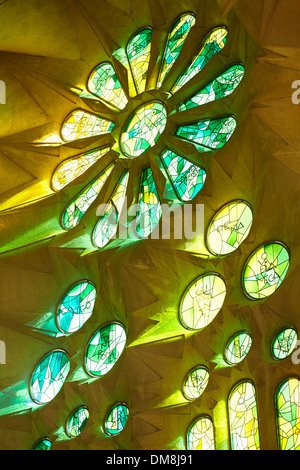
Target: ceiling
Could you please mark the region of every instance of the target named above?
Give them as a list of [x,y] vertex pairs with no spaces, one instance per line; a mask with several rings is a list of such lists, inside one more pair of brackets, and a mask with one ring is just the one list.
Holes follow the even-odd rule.
[[[210,415],[215,423],[216,449],[229,449],[226,401],[232,387],[241,379],[250,379],[256,385],[261,449],[277,449],[274,392],[285,377],[297,375],[299,367],[288,358],[280,363],[271,358],[270,347],[273,336],[282,326],[293,325],[300,330],[298,291],[300,279],[300,167],[299,108],[291,100],[293,82],[300,79],[300,41],[298,1],[276,0],[171,0],[55,0],[51,2],[27,1],[25,10],[21,0],[8,0],[0,4],[0,79],[6,83],[6,104],[0,106],[0,277],[0,338],[6,345],[6,364],[0,364],[0,449],[30,449],[41,436],[50,436],[55,449],[137,449],[184,449],[187,427],[199,415]],[[227,202],[236,199],[249,200],[254,210],[254,221],[249,236],[239,248],[228,257],[212,257],[206,250],[202,231],[194,240],[145,240],[133,243],[114,242],[99,252],[91,243],[90,234],[96,218],[92,209],[70,234],[60,226],[61,214],[68,201],[100,171],[93,167],[57,194],[51,188],[51,177],[57,165],[65,159],[99,145],[115,144],[113,135],[65,144],[60,139],[61,124],[76,107],[109,115],[102,106],[80,97],[92,69],[103,60],[117,61],[134,31],[146,25],[153,26],[153,54],[157,60],[161,56],[166,35],[172,22],[184,11],[193,11],[198,21],[177,65],[178,69],[209,30],[220,24],[227,25],[230,32],[227,45],[193,81],[190,90],[213,77],[229,63],[242,60],[246,67],[246,75],[241,86],[230,98],[205,105],[202,116],[235,115],[238,122],[237,129],[229,143],[204,159],[192,144],[178,144],[181,151],[207,166],[207,183],[193,202],[204,205],[204,226],[205,230],[214,213]],[[241,271],[250,254],[263,242],[279,239],[289,247],[291,259],[288,275],[279,290],[267,300],[251,302],[242,292]],[[227,293],[223,308],[211,324],[200,332],[186,331],[178,321],[178,306],[183,292],[196,277],[211,271],[221,274],[226,281]],[[53,336],[43,326],[55,312],[59,300],[70,285],[83,277],[92,280],[97,287],[98,295],[94,313],[82,329],[69,336]],[[84,348],[95,329],[107,322],[116,320],[124,324],[127,332],[126,349],[112,371],[100,380],[92,380],[80,374]],[[47,406],[35,407],[25,399],[32,369],[43,355],[55,348],[67,350],[71,360],[71,373],[59,394]],[[221,358],[224,346],[234,332],[242,329],[251,331],[253,342],[250,352],[242,363],[234,367],[224,367]],[[211,373],[208,385],[199,400],[189,403],[180,393],[183,378],[196,363],[206,365]],[[102,429],[103,419],[112,403],[127,402],[130,412],[126,429],[113,439],[105,436]],[[90,417],[84,432],[76,439],[66,439],[61,429],[72,410],[83,403],[89,407]],[[145,160],[133,160],[130,178],[130,197],[134,201],[139,172]],[[107,201],[115,182],[113,177],[101,195],[101,202]],[[163,195],[165,179],[157,172],[157,186]],[[116,145],[108,158],[118,159]],[[151,95],[150,91],[145,97],[135,99],[135,106]],[[125,113],[117,118],[120,127],[126,118]],[[156,62],[153,58],[149,68],[155,73]],[[120,67],[119,72],[125,84],[124,68]]]

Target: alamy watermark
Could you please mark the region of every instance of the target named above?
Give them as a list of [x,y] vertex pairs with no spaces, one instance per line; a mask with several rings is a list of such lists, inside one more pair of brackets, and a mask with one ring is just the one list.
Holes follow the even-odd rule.
[[291,99],[293,104],[298,105],[300,104],[300,80],[295,80],[292,84],[292,89],[294,89],[296,90],[292,95]]
[[0,104],[6,104],[6,86],[4,81],[0,80]]

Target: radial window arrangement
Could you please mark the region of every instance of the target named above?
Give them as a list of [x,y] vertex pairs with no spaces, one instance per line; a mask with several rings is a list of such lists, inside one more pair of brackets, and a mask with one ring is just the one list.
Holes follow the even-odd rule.
[[114,436],[122,432],[126,424],[129,414],[129,410],[127,405],[123,403],[118,403],[112,407],[107,416],[105,420],[105,430],[106,434],[110,436]]
[[186,290],[181,300],[179,310],[179,319],[184,328],[194,330],[199,330],[204,328],[211,323],[222,307],[226,294],[226,286],[224,280],[220,275],[213,273],[208,273],[196,279]]
[[[87,108],[74,109],[66,118],[61,127],[61,137],[66,142],[74,142],[84,139],[96,142],[96,148],[61,162],[53,174],[52,189],[58,192],[94,165],[99,166],[99,177],[87,183],[68,204],[63,213],[61,222],[63,229],[70,230],[77,226],[99,194],[120,160],[126,161],[129,174],[132,161],[142,157],[147,159],[149,167],[141,167],[139,188],[134,187],[139,206],[136,216],[136,228],[132,232],[135,238],[148,238],[161,219],[160,205],[163,201],[163,190],[159,187],[157,178],[150,164],[150,154],[160,159],[161,167],[174,190],[173,198],[183,203],[190,201],[203,189],[206,178],[206,169],[170,148],[169,143],[170,137],[194,144],[199,152],[213,152],[222,148],[233,135],[237,124],[235,117],[228,115],[216,116],[203,115],[201,106],[207,103],[226,98],[234,92],[240,84],[246,70],[241,63],[230,64],[213,79],[204,80],[200,87],[186,99],[182,100],[177,92],[182,89],[188,91],[193,79],[226,45],[229,29],[224,26],[215,27],[208,32],[200,45],[196,45],[191,54],[190,60],[185,59],[185,68],[179,72],[177,60],[196,21],[194,13],[185,13],[176,18],[170,27],[161,57],[154,72],[148,68],[153,54],[153,29],[147,25],[137,31],[129,38],[121,65],[127,72],[127,85],[118,74],[117,58],[113,64],[108,60],[97,65],[87,78],[87,86],[80,96],[83,100],[87,97],[106,106],[105,117]],[[100,250],[117,236],[120,214],[126,208],[121,204],[115,209],[112,192],[106,201],[111,206],[102,214],[91,235],[94,246]],[[129,177],[122,181],[122,201],[127,193]],[[103,139],[110,135],[115,143],[105,147]],[[185,111],[194,108],[194,118],[192,123]],[[104,155],[107,163],[111,157],[110,165],[103,169]],[[122,116],[123,125],[119,125],[118,115]],[[175,121],[180,113],[180,124]],[[172,121],[168,118],[172,110]],[[149,90],[154,98],[150,99]],[[113,211],[115,220],[110,216]]]
[[245,358],[249,351],[251,347],[252,343],[252,339],[248,332],[243,331],[237,333],[231,338],[226,346],[224,354],[226,362],[231,365],[234,365],[239,363]]
[[227,255],[236,250],[247,237],[251,228],[253,220],[253,214],[250,205],[244,201],[233,201],[219,210],[211,220],[207,233],[207,244],[211,253],[215,255]]
[[42,358],[33,371],[30,382],[30,393],[33,400],[39,405],[43,405],[49,402],[58,394],[64,383],[70,370],[70,362],[68,356],[65,351],[59,350],[54,350]]
[[189,427],[187,435],[187,450],[215,450],[214,428],[211,418],[207,417],[200,417]]
[[68,419],[66,425],[66,433],[70,438],[74,438],[79,436],[86,425],[89,417],[89,412],[87,407],[85,406],[80,406],[73,412],[72,413]]
[[228,400],[229,422],[230,428],[231,450],[259,450],[260,448],[259,433],[257,411],[256,392],[252,382],[244,381],[233,388]]
[[288,327],[281,330],[275,336],[272,342],[271,349],[272,356],[276,359],[281,360],[286,358],[293,352],[297,345],[297,341],[298,339],[296,330],[292,327]]
[[274,242],[263,245],[254,252],[248,260],[245,265],[242,277],[243,285],[245,294],[252,300],[264,299],[270,296],[279,288],[287,273],[289,266],[289,253],[287,247],[282,243],[278,242]]
[[89,281],[82,281],[77,283],[68,290],[59,304],[56,314],[56,322],[60,331],[66,334],[70,334],[80,329],[83,325],[90,317],[92,315],[96,299],[96,289],[93,283]]
[[209,373],[206,367],[200,366],[195,368],[188,373],[184,381],[183,386],[183,394],[187,400],[194,400],[200,397],[204,391],[208,383],[209,377]]
[[293,377],[286,380],[281,384],[277,391],[276,396],[277,425],[279,445],[280,450],[300,450],[300,401],[299,399],[300,395],[300,384],[297,378]]
[[118,323],[110,323],[98,329],[93,335],[89,341],[85,350],[84,359],[85,368],[89,375],[96,377],[101,377],[107,374],[114,366],[120,357],[126,345],[126,333],[124,327]]

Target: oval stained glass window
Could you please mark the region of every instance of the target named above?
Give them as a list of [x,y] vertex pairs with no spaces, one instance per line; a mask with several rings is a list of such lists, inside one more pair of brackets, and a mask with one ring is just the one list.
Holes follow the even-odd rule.
[[275,292],[282,283],[287,273],[289,266],[289,253],[287,247],[280,242],[274,242],[263,245],[256,250],[247,261],[243,271],[242,281],[245,294],[252,300],[259,300],[267,298]]
[[88,90],[93,93],[105,102],[105,103],[118,110],[124,109],[128,101],[119,81],[115,71],[112,65],[108,62],[104,62],[96,67],[91,74],[88,81]]
[[277,390],[275,399],[277,420],[277,429],[279,444],[279,450],[300,450],[300,405],[299,401],[300,391],[300,384],[299,379],[295,377],[291,377],[283,382]]
[[48,438],[42,438],[36,442],[33,447],[32,450],[51,450],[51,440]]
[[127,405],[123,403],[115,404],[108,414],[105,420],[105,431],[109,436],[113,436],[119,434],[124,428],[126,424],[129,414],[129,410]]
[[203,366],[199,366],[190,371],[187,375],[184,381],[183,386],[183,394],[187,400],[194,400],[200,397],[204,391],[208,383],[209,377],[209,373],[207,369]]
[[194,330],[199,330],[204,328],[211,323],[222,307],[226,294],[226,286],[224,280],[220,275],[213,273],[208,273],[196,279],[186,290],[181,300],[179,310],[179,319],[184,328]]
[[276,359],[282,360],[289,356],[293,351],[297,345],[297,333],[295,329],[291,327],[287,327],[283,329],[278,333],[277,333],[272,342],[271,348],[272,356]]
[[70,438],[74,438],[80,435],[83,429],[86,425],[89,417],[89,412],[87,407],[85,406],[80,406],[71,414],[67,421],[66,426],[66,433]]
[[191,425],[188,431],[187,436],[187,450],[215,450],[214,428],[211,418],[207,417],[200,417]]
[[75,332],[82,327],[85,322],[89,319],[93,312],[97,294],[96,293],[96,289],[94,285],[91,281],[82,281],[77,283],[68,290],[59,304],[56,315],[56,322],[60,331],[66,334]]
[[124,327],[118,323],[110,323],[105,325],[96,331],[91,338],[86,348],[84,357],[85,367],[88,373],[92,376],[97,377],[101,377],[108,373],[114,366],[124,350],[126,343],[126,333]]
[[247,237],[251,228],[253,220],[253,214],[250,205],[244,201],[233,201],[219,210],[212,219],[209,226],[207,234],[207,245],[210,252],[215,255],[227,255],[236,250]]
[[142,106],[135,111],[127,123],[121,135],[121,149],[126,156],[131,157],[137,157],[141,155],[150,148],[154,146],[165,128],[167,121],[167,110],[163,103],[156,101],[154,101]]
[[33,371],[30,382],[30,394],[32,399],[38,404],[42,405],[49,402],[58,394],[64,383],[70,370],[70,362],[67,353],[61,350],[54,350],[42,358]]
[[244,359],[248,353],[251,347],[252,343],[252,339],[250,335],[246,331],[242,331],[237,333],[231,338],[226,346],[224,355],[225,359],[228,364],[233,365],[240,363]]

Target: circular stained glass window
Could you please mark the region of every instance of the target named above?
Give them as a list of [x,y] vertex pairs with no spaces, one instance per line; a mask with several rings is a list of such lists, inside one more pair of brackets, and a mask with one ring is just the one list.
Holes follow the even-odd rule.
[[250,205],[246,202],[238,200],[239,201],[234,201],[226,205],[217,212],[210,223],[207,234],[207,242],[208,248],[213,255],[227,255],[236,250],[247,237],[251,228],[253,220],[253,214]]
[[272,356],[276,359],[280,359],[278,360],[284,359],[290,355],[293,351],[297,345],[297,334],[296,330],[292,327],[287,327],[283,329],[278,333],[277,333],[272,342],[271,348]]
[[54,350],[42,358],[35,368],[31,377],[30,384],[30,394],[33,400],[38,404],[42,405],[51,401],[58,393],[62,387],[70,370],[70,362],[67,353],[61,350]]
[[66,433],[70,438],[74,438],[80,435],[83,429],[87,423],[89,416],[89,412],[87,407],[85,406],[80,406],[71,414],[67,421],[66,426]]
[[137,157],[141,155],[150,148],[154,146],[166,126],[167,120],[167,113],[166,108],[162,102],[154,101],[142,106],[136,110],[127,123],[121,136],[121,148],[124,154],[130,157]]
[[242,331],[235,334],[229,341],[225,349],[225,354],[224,352],[225,359],[228,364],[233,365],[240,363],[244,359],[248,353],[251,347],[252,343],[252,339],[250,335],[246,331]]
[[287,273],[289,266],[289,253],[287,247],[280,242],[274,242],[263,245],[256,250],[247,261],[243,271],[242,281],[245,294],[252,300],[259,300],[267,298],[275,292],[282,283]]
[[59,330],[65,333],[72,333],[80,329],[85,322],[89,319],[93,312],[97,294],[94,284],[89,281],[82,281],[77,283],[68,290],[59,304],[56,315],[56,322]]
[[199,366],[190,371],[187,375],[184,381],[183,386],[183,394],[187,400],[194,400],[200,397],[204,391],[208,383],[209,377],[209,373],[207,369],[203,366]]
[[126,333],[124,327],[118,323],[109,323],[97,330],[90,339],[86,348],[84,357],[85,367],[88,373],[92,376],[97,377],[101,377],[108,373],[112,369],[124,350],[126,343]]
[[208,273],[196,279],[187,289],[182,297],[179,309],[179,318],[181,323],[186,329],[197,330],[202,329],[211,323],[222,307],[226,294],[226,286],[224,280],[220,275],[213,273]]
[[123,403],[115,404],[108,414],[105,420],[105,431],[109,436],[113,436],[119,434],[124,428],[126,424],[129,414],[129,410],[127,405]]
[[188,430],[187,437],[187,450],[215,450],[214,435],[214,430],[212,420],[208,417],[200,417],[192,424]]
[[51,440],[48,438],[41,438],[35,443],[32,449],[33,450],[51,450]]

